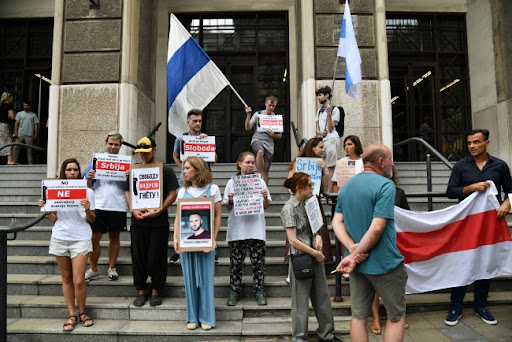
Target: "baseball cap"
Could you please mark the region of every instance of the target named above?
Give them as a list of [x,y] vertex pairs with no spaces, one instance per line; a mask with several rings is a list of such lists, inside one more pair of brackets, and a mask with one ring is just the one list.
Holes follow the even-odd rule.
[[150,152],[155,146],[156,148],[156,144],[154,140],[155,139],[153,139],[149,137],[142,137],[137,143],[137,149],[133,152]]

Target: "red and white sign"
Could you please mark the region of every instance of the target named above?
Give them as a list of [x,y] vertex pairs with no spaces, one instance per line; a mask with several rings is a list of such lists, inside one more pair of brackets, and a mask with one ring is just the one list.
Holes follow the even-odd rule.
[[57,180],[42,180],[42,197],[46,204],[41,209],[41,211],[66,211],[83,209],[80,203],[81,200],[87,198],[87,181],[83,179],[75,180],[61,179]]
[[131,161],[131,156],[121,155],[117,154],[99,153],[95,153],[93,159],[93,169],[96,170],[95,174],[94,179],[106,180],[115,181],[126,181],[127,173],[130,169]]
[[493,183],[489,181],[491,185],[486,192],[476,192],[472,194],[459,204],[442,210],[418,213],[395,207],[395,215],[394,219],[397,232],[397,245],[405,259],[406,268],[409,276],[406,288],[406,293],[418,293],[459,286],[468,285],[479,279],[487,279],[499,276],[512,274],[512,238],[505,218],[498,220],[496,216],[499,203],[496,198],[497,190]]
[[283,131],[283,116],[281,115],[269,115],[259,114],[259,120],[257,130],[259,132],[265,132],[269,129],[276,133],[282,133]]
[[180,149],[180,160],[183,161],[189,157],[194,156],[201,157],[207,162],[215,162],[215,150],[216,152],[215,138],[214,136],[210,136],[202,138],[198,136],[184,135],[183,134],[181,143],[182,145]]

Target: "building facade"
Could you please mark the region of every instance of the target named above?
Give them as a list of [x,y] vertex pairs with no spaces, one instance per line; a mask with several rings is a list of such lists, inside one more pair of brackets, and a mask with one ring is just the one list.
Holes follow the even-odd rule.
[[[318,106],[314,90],[321,86],[334,84],[333,104],[345,107],[345,134],[358,134],[364,145],[379,142],[389,145],[413,136],[421,136],[447,157],[455,160],[466,154],[465,136],[471,128],[486,127],[491,131],[491,152],[510,163],[512,159],[512,77],[506,72],[512,63],[511,44],[505,39],[512,31],[512,4],[505,0],[352,0],[350,6],[361,57],[363,82],[359,85],[360,101],[350,98],[344,91],[344,61],[341,57],[335,72],[334,67],[344,5],[344,0],[262,0],[255,2],[224,0],[194,0],[184,1],[162,0],[24,0],[0,4],[1,50],[0,85],[3,91],[15,91],[20,97],[30,97],[38,106],[42,121],[47,121],[48,175],[54,177],[62,160],[71,156],[78,157],[81,163],[88,162],[93,151],[102,151],[105,132],[119,130],[129,143],[135,143],[161,121],[162,126],[156,135],[159,160],[171,162],[173,138],[167,132],[166,65],[170,13],[174,13],[226,75],[247,103],[254,108],[262,108],[265,96],[271,94],[279,96],[277,112],[285,116],[285,135],[276,147],[276,160],[287,161],[298,152],[290,127],[291,121],[297,126],[300,136],[308,138],[315,135],[314,116]],[[244,107],[227,88],[205,110],[204,130],[217,138],[217,148],[222,161],[231,162],[240,151],[248,148],[250,133],[243,130]],[[411,145],[394,149],[395,160],[422,160],[426,151],[419,146]],[[125,147],[124,154],[132,150]]]

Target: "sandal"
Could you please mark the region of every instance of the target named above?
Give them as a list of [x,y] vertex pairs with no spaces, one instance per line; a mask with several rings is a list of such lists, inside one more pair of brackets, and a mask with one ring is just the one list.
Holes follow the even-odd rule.
[[[94,323],[92,319],[92,318],[89,317],[85,311],[81,313],[79,313],[80,320],[83,326],[85,327],[89,327],[93,325]],[[89,322],[91,323],[86,323]]]
[[[74,315],[69,315],[68,320],[63,326],[63,331],[73,331],[77,323],[78,319],[76,315],[76,314]],[[71,321],[73,322],[68,322]],[[69,327],[71,328],[68,328]]]
[[371,330],[373,334],[378,335],[380,335],[382,333],[380,323],[380,319],[373,319],[372,324]]

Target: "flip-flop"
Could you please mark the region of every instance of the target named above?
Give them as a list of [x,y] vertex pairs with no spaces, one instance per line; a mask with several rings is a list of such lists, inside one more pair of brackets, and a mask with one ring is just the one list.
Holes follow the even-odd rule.
[[[74,318],[74,321],[70,323],[71,322],[68,322],[64,323],[63,327],[63,331],[70,331],[74,330],[75,327],[78,321],[78,319],[76,315],[69,315],[68,320],[73,320]],[[67,328],[67,327],[71,327],[72,328]]]

